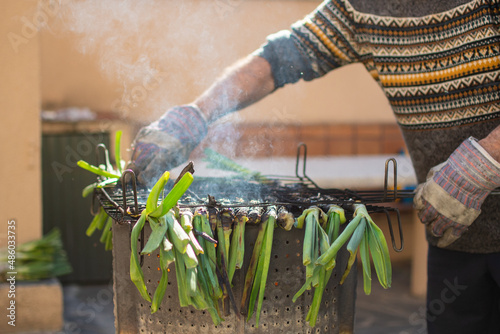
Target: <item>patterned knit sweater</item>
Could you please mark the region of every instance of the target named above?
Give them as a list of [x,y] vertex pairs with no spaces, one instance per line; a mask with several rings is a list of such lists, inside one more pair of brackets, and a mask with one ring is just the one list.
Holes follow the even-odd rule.
[[[482,139],[500,123],[500,0],[475,0],[438,13],[414,17],[381,16],[359,11],[346,0],[330,0],[322,3],[314,12],[292,26],[290,37],[308,64],[308,73],[299,72],[303,79],[310,80],[320,77],[337,67],[356,62],[362,63],[382,88],[390,103],[402,131],[416,171],[418,181],[423,182],[430,168],[446,160],[461,142],[470,136]],[[489,196],[483,204],[481,215],[460,239],[448,247],[449,249],[477,253],[500,252],[500,196]],[[435,245],[438,241],[428,233],[429,242]]]

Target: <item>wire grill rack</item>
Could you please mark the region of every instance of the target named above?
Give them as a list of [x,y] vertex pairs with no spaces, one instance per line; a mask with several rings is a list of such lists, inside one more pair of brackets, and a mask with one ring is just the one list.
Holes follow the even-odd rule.
[[[387,219],[393,247],[398,252],[402,250],[404,246],[403,234],[399,209],[393,203],[413,197],[413,190],[398,190],[397,183],[397,161],[393,158],[387,160],[385,166],[384,187],[380,190],[358,190],[327,188],[320,188],[306,173],[307,155],[307,148],[306,144],[299,144],[297,151],[295,176],[266,175],[256,179],[237,176],[233,177],[196,177],[193,183],[178,204],[180,208],[193,209],[200,207],[213,208],[220,210],[229,210],[243,207],[250,208],[260,208],[263,212],[267,206],[276,206],[292,213],[297,217],[304,210],[314,205],[327,210],[329,205],[338,205],[344,208],[348,214],[353,212],[353,204],[361,203],[365,204],[369,213],[384,213]],[[148,189],[137,185],[135,175],[132,170],[125,170],[119,185],[112,187],[105,187],[95,190],[92,211],[96,213],[96,199],[115,221],[121,224],[135,222],[144,208],[149,193]],[[395,214],[399,235],[399,242],[396,242],[393,225],[393,217],[391,213]],[[177,180],[187,171],[193,171],[193,166],[191,162],[183,170]],[[389,178],[391,166],[393,174],[391,186],[389,184]],[[168,182],[166,189],[172,187],[175,182]]]

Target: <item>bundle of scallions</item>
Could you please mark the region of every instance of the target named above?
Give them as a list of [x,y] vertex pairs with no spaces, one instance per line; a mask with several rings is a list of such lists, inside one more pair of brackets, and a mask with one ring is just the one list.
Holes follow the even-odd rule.
[[356,259],[359,250],[363,271],[364,291],[368,296],[371,292],[371,266],[370,253],[378,279],[382,287],[390,288],[392,280],[392,271],[390,257],[386,241],[382,232],[369,215],[365,206],[361,204],[354,204],[354,211],[353,218],[340,233],[340,225],[346,222],[345,213],[341,206],[331,205],[326,215],[320,208],[314,207],[305,210],[297,220],[296,228],[305,228],[303,250],[303,264],[306,268],[306,282],[293,298],[294,303],[306,290],[314,289],[314,295],[306,319],[311,327],[315,327],[324,290],[336,265],[336,255],[345,243],[350,256],[346,268],[337,268],[341,271],[344,270],[340,285],[345,281]]
[[[97,189],[116,184],[121,176],[125,163],[121,158],[121,152],[120,147],[122,131],[117,131],[115,138],[115,167],[110,163],[109,152],[105,149],[105,163],[98,166],[94,166],[85,161],[81,160],[77,162],[77,165],[82,168],[97,175],[98,177],[98,181],[89,185],[83,189],[82,194],[84,198],[93,193],[94,189]],[[86,231],[86,235],[90,237],[98,230],[102,231],[101,233],[100,242],[105,245],[105,250],[112,250],[112,218],[108,216],[104,209],[100,207],[99,211],[94,217]]]
[[16,280],[22,281],[27,280],[31,281],[45,279],[60,276],[71,273],[72,269],[67,259],[67,256],[62,243],[59,229],[54,229],[40,239],[35,240],[17,245],[15,248],[6,248],[0,250],[0,281],[5,281],[8,277],[7,272],[16,272]]

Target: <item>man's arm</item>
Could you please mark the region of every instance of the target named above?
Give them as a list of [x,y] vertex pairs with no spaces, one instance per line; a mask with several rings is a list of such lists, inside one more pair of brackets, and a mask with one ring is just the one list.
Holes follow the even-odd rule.
[[226,114],[246,107],[270,94],[275,88],[274,81],[269,62],[260,56],[250,55],[228,68],[218,80],[198,98],[193,103],[202,111],[209,124]]
[[500,162],[500,126],[498,126],[486,137],[483,139],[479,141],[479,144],[490,154],[492,158],[499,162]]

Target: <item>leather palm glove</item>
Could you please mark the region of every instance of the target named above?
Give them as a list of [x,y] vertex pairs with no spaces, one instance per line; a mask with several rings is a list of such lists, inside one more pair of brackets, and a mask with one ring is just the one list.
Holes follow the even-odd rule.
[[160,118],[156,121],[140,129],[132,145],[133,148],[132,161],[129,166],[136,174],[138,181],[142,184],[149,186],[155,183],[164,172],[176,167],[188,160],[189,156],[194,149],[207,134],[207,121],[199,108],[194,105],[175,106],[169,110]]
[[433,235],[439,238],[437,246],[443,248],[457,240],[475,220],[480,214],[482,204],[491,191],[500,185],[500,163],[493,159],[477,142],[474,138],[470,137],[461,144],[450,156],[447,161],[432,168],[428,174],[426,182],[417,187],[414,199],[414,205],[422,222]]

